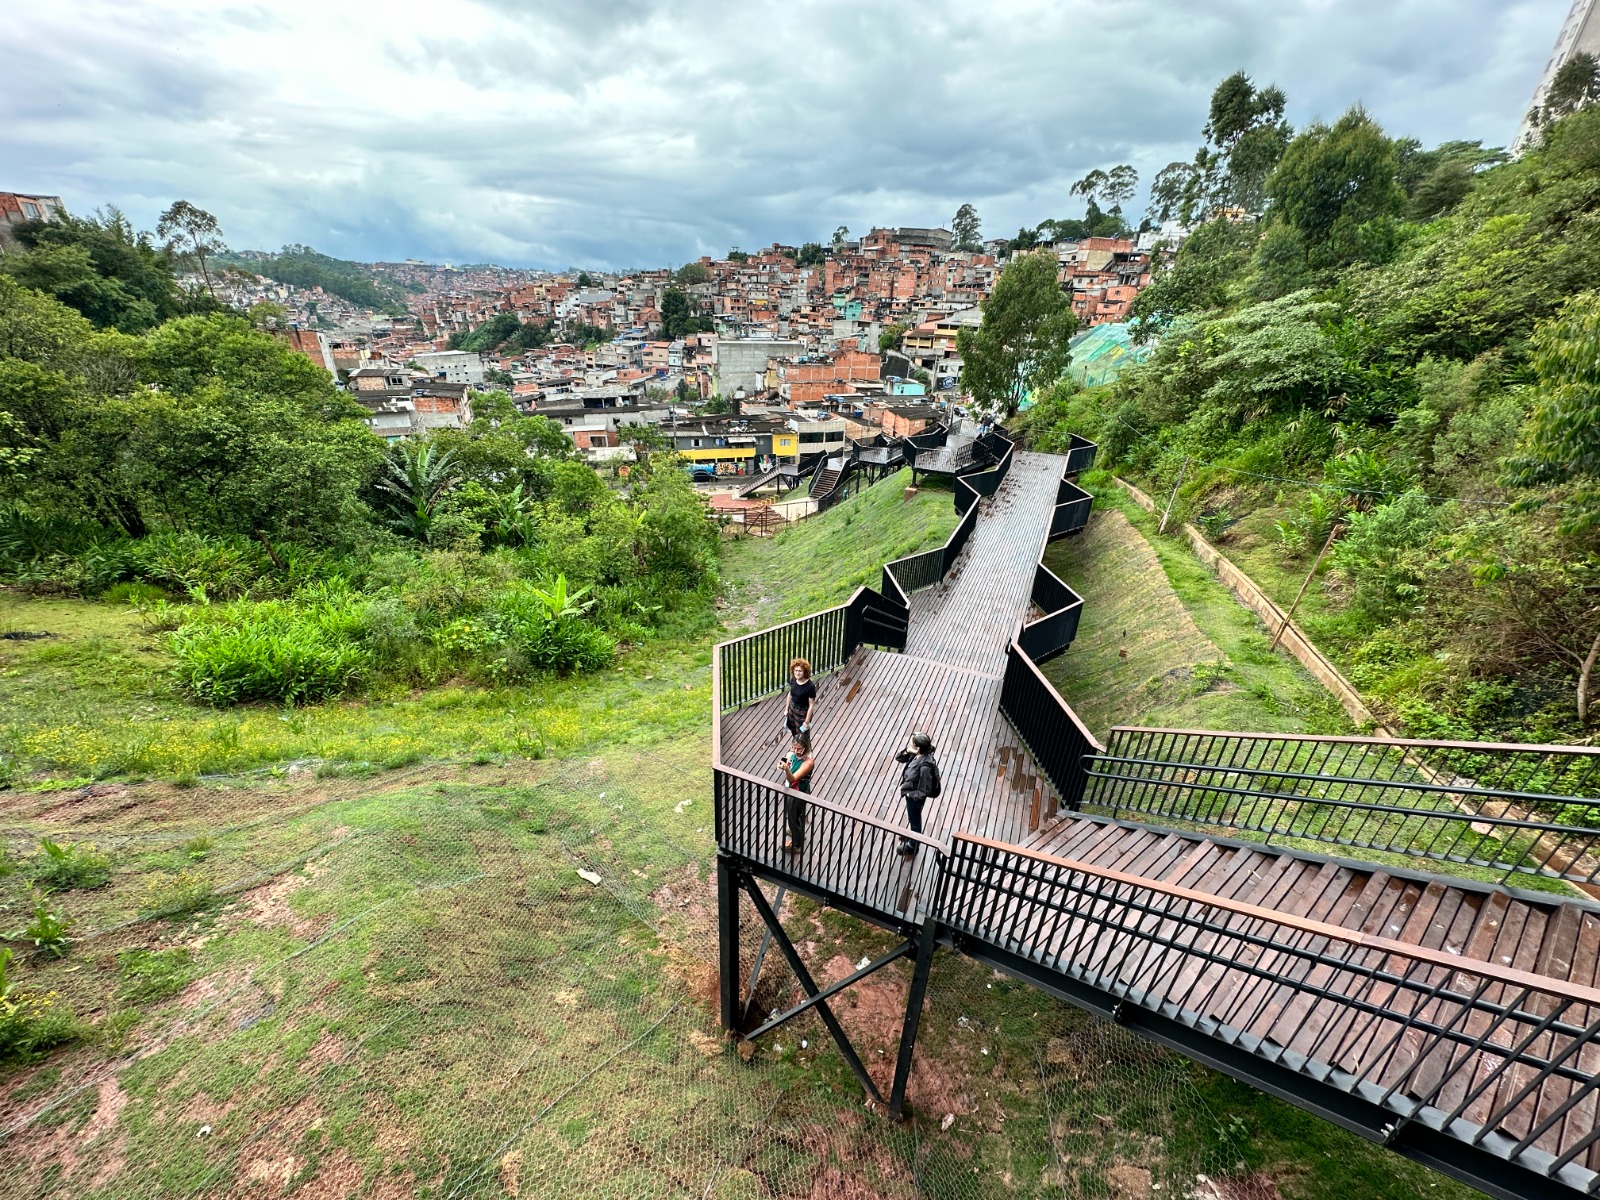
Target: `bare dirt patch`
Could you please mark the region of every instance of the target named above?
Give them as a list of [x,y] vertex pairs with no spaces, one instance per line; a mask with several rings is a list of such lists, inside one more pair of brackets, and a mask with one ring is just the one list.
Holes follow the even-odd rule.
[[295,871],[281,875],[266,884],[241,893],[240,902],[245,918],[259,925],[284,928],[297,938],[311,938],[324,931],[328,924],[327,914],[311,917],[298,914],[290,904],[290,898],[311,882],[308,875]]

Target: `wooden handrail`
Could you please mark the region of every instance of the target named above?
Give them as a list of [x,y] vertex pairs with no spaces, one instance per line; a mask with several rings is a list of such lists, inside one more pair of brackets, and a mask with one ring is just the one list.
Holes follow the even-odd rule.
[[1516,986],[1530,988],[1600,1007],[1600,989],[1518,969],[1487,960],[1455,955],[1207,893],[1158,880],[1032,850],[980,836],[956,833],[952,838],[952,851],[956,842],[964,842],[1118,883],[1227,911],[1231,913],[1360,947],[1395,955]]
[[[1558,753],[1571,756],[1600,756],[1600,747],[1526,743],[1506,743],[1369,737],[1356,735],[1325,735],[1290,733],[1273,733],[1155,727],[1119,726],[1112,727],[1111,733],[1142,733],[1208,737],[1226,737],[1259,740],[1295,741],[1459,750],[1470,752],[1501,752]],[[1203,767],[1216,764],[1192,764]]]

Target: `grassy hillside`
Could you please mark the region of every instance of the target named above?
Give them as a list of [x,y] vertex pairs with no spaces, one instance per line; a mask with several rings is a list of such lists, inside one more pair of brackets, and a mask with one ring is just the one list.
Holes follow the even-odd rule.
[[[0,905],[22,924],[34,910],[33,880],[52,878],[46,836],[83,867],[104,856],[105,882],[61,878],[43,905],[73,924],[66,954],[20,953],[11,978],[52,999],[57,1046],[0,1064],[0,1103],[10,1130],[6,1189],[35,1196],[705,1196],[709,1197],[1183,1195],[1200,1175],[1268,1177],[1288,1200],[1459,1198],[1466,1190],[970,962],[939,956],[910,1089],[915,1121],[897,1128],[862,1110],[860,1090],[813,1014],[764,1037],[752,1062],[742,1064],[716,1030],[714,856],[707,763],[709,643],[726,632],[654,643],[607,673],[500,690],[460,686],[289,710],[242,706],[223,715],[187,704],[171,689],[164,643],[128,608],[4,597],[0,631],[52,635],[0,641],[0,724],[18,785],[0,792],[7,837]],[[1090,597],[1081,642],[1052,668],[1096,726],[1131,717],[1264,727],[1273,719],[1315,724],[1313,703],[1281,660],[1252,661],[1261,634],[1215,584],[1109,511],[1084,536],[1052,548],[1052,564]],[[942,541],[955,520],[948,492],[904,495],[889,481],[776,538],[728,544],[723,565],[742,621],[771,622],[839,601],[890,557]],[[886,1087],[911,971],[901,962],[838,997],[833,1006],[880,1083]],[[891,946],[887,936],[817,905],[789,900],[784,921],[824,984]],[[756,1007],[781,1009],[799,998],[791,976],[768,962]]]
[[912,499],[904,498],[911,471],[907,470],[863,490],[821,515],[790,526],[771,539],[746,539],[731,545],[725,559],[724,575],[755,627],[781,622],[842,602],[860,585],[880,586],[882,563],[943,543],[956,524],[952,493],[946,489],[921,487]]
[[1136,724],[1165,727],[1337,733],[1352,732],[1345,714],[1323,688],[1291,659],[1268,651],[1269,634],[1185,548],[1154,536],[1154,521],[1112,486],[1099,489],[1089,527],[1082,535],[1051,544],[1045,562],[1086,599],[1078,636],[1070,650],[1045,666],[1047,675],[1095,732],[1102,736],[1115,724]]

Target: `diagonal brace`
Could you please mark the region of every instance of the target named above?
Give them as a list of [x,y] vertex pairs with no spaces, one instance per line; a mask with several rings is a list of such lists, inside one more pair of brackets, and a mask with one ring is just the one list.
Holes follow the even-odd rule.
[[892,962],[913,953],[915,947],[912,942],[906,941],[868,965],[809,997],[788,1010],[772,1018],[762,1026],[746,1036],[752,1040],[783,1024]]
[[[765,957],[771,941],[771,933],[768,929],[764,934],[756,955],[751,973],[748,994],[746,998],[743,1014],[743,1023],[748,1023],[753,1008]],[[775,911],[781,912],[787,888],[781,885],[777,889],[773,904]]]
[[872,1099],[880,1104],[884,1104],[883,1098],[825,999],[820,996],[818,988],[797,951],[788,937],[753,878],[746,876],[742,881],[755,906],[806,993],[815,999],[814,1007],[835,1041],[844,1057]]

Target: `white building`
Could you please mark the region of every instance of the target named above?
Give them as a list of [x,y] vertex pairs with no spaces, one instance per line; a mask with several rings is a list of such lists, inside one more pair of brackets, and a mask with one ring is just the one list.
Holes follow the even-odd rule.
[[484,381],[484,366],[481,356],[475,352],[445,350],[420,353],[414,356],[416,367],[430,377],[436,379],[442,377],[445,382],[473,385],[481,385]]
[[1529,118],[1533,110],[1542,107],[1548,89],[1558,71],[1574,54],[1585,52],[1600,58],[1600,17],[1595,0],[1573,0],[1532,98],[1523,114],[1519,130],[1511,148],[1518,154],[1537,139],[1537,131]]

